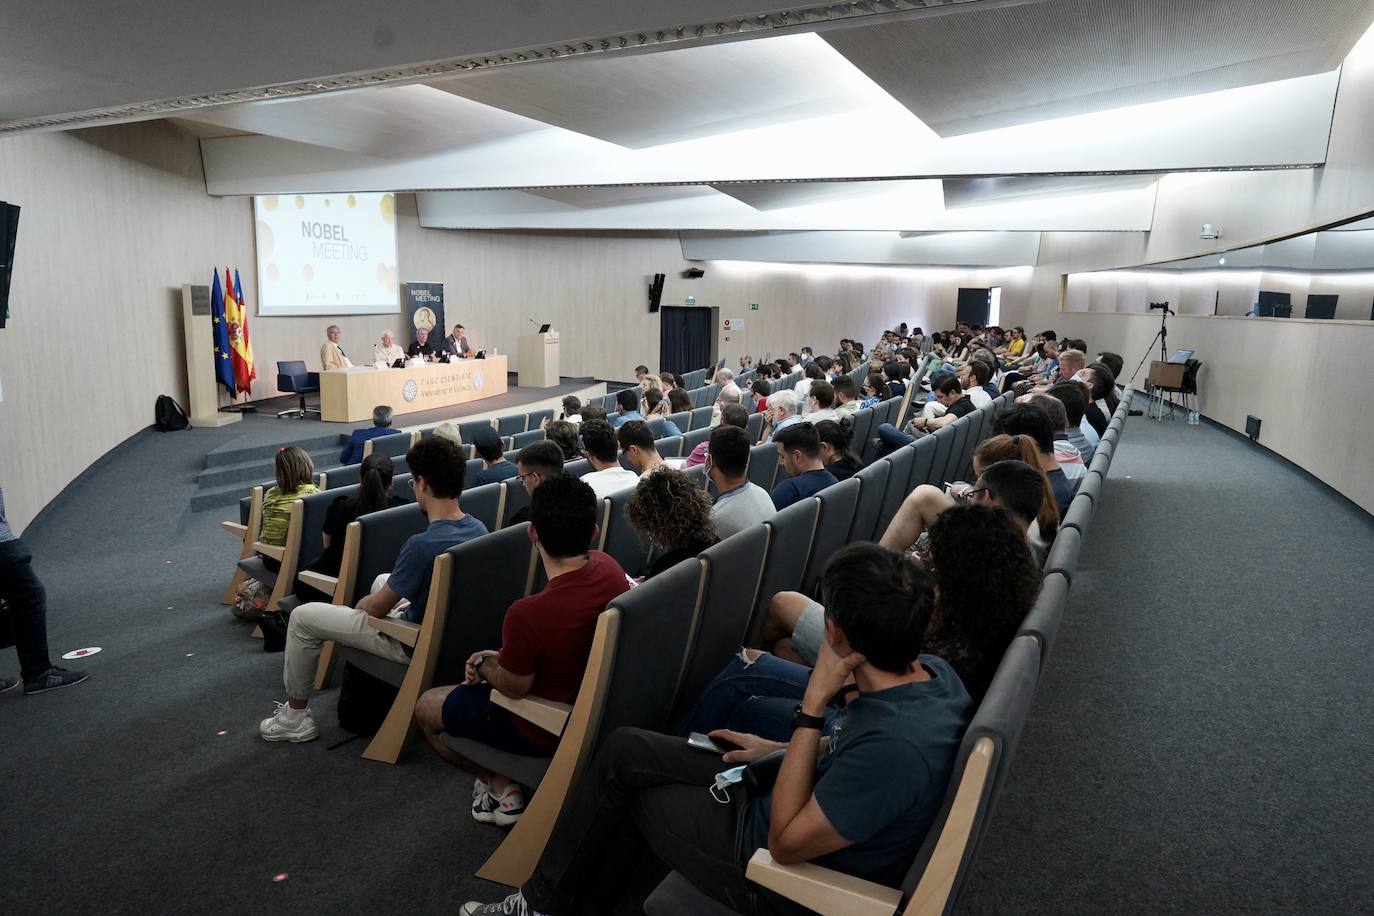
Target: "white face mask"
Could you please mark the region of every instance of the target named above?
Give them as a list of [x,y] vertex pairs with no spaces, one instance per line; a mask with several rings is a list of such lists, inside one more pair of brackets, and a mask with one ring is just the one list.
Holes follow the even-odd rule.
[[716,774],[714,778],[714,783],[709,790],[713,798],[720,804],[729,804],[728,787],[741,781],[745,766],[741,765]]

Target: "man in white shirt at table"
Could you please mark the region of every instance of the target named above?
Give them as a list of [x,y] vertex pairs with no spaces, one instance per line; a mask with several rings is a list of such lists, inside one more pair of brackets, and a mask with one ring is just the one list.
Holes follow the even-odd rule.
[[341,369],[348,368],[353,365],[344,353],[339,343],[341,336],[341,329],[336,325],[332,325],[327,328],[327,341],[321,347],[321,361],[323,370]]
[[392,332],[388,330],[381,335],[381,346],[376,349],[378,361],[384,361],[389,366],[399,359],[403,361],[406,357],[406,352],[396,341]]

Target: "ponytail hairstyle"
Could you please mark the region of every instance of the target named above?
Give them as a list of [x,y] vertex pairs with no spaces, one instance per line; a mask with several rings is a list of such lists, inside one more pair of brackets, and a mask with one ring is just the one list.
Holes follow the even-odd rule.
[[840,420],[823,420],[814,424],[821,443],[830,445],[835,455],[835,463],[847,463],[856,471],[863,467],[862,461],[852,448],[853,434],[853,424],[851,418],[845,417]]
[[[1003,434],[990,437],[982,442],[975,451],[974,460],[980,470],[1002,461],[1019,460],[1033,468],[1040,469],[1039,453],[1034,439],[1026,434],[1010,435]],[[1041,537],[1048,543],[1056,536],[1059,520],[1059,516],[1053,488],[1043,470],[1040,470],[1044,488],[1044,498],[1037,521]]]
[[358,515],[373,513],[389,506],[389,492],[394,478],[394,466],[390,457],[373,453],[363,460],[360,472],[360,489],[357,497]]

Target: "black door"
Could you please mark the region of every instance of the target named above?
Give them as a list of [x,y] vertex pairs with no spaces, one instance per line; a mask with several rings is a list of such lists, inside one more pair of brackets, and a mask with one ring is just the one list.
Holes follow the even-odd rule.
[[661,322],[660,369],[681,374],[705,367],[711,362],[710,345],[710,310],[706,308],[663,306],[659,313]]

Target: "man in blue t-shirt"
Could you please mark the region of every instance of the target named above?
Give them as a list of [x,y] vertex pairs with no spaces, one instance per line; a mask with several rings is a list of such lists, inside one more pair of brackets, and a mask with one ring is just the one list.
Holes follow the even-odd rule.
[[780,463],[790,476],[773,488],[771,495],[776,510],[781,510],[837,482],[837,478],[824,466],[821,456],[819,434],[810,422],[801,422],[778,431],[773,440],[777,445]]
[[[367,617],[397,617],[416,624],[424,619],[435,558],[452,547],[488,533],[482,522],[462,512],[458,497],[463,488],[466,465],[461,449],[449,439],[432,436],[411,447],[406,457],[418,506],[430,523],[425,530],[409,538],[401,548],[389,576],[379,576],[370,593],[353,608],[321,602],[302,604],[291,613],[286,638],[284,669],[287,702],[279,705],[277,712],[260,723],[260,733],[264,740],[302,742],[318,738],[319,730],[308,711],[320,650],[325,641],[334,641],[404,665],[410,660],[407,646],[368,624]],[[414,511],[406,507],[397,507],[396,512]]]
[[[530,879],[510,899],[493,905],[466,904],[464,914],[610,912],[626,883],[619,873],[645,845],[700,890],[739,912],[776,912],[775,900],[755,900],[763,891],[744,877],[749,858],[764,845],[781,865],[812,862],[889,886],[899,886],[940,808],[974,706],[958,677],[941,659],[921,653],[923,635],[934,603],[934,583],[915,561],[872,543],[856,543],[837,551],[821,579],[826,612],[825,641],[816,665],[797,688],[788,744],[720,729],[710,736],[735,748],[722,757],[689,747],[683,739],[632,728],[620,728],[605,742],[567,803]],[[771,790],[748,799],[731,770],[779,748],[786,751]],[[840,712],[830,703],[852,675],[858,692]]]

